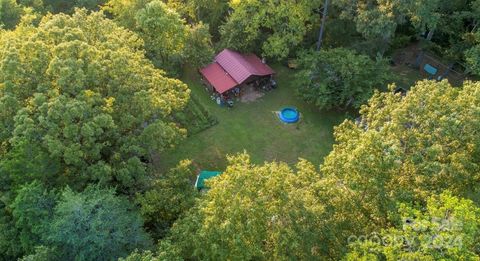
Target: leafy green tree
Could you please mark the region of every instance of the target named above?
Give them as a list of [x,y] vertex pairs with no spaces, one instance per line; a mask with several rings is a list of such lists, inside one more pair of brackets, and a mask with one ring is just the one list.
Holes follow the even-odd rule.
[[480,257],[478,236],[480,236],[480,209],[472,201],[455,197],[448,193],[443,193],[438,196],[433,196],[428,199],[426,209],[420,208],[414,208],[405,204],[400,205],[399,213],[404,222],[402,225],[384,230],[378,235],[372,235],[369,239],[352,243],[351,250],[345,260],[478,260]]
[[183,260],[180,255],[178,249],[173,246],[170,241],[166,240],[159,241],[159,249],[158,254],[154,254],[154,253],[150,251],[138,252],[140,251],[135,251],[128,256],[128,257],[124,259],[120,259],[120,261],[158,261],[162,260],[177,261],[181,261]]
[[[341,0],[332,2],[333,9],[340,14],[336,16],[332,20],[337,22],[346,20],[355,24],[357,30],[366,40],[352,39],[351,35],[347,36],[352,43],[347,45],[369,55],[374,56],[378,53],[382,54],[390,48],[395,47],[395,37],[411,39],[415,38],[420,39],[422,48],[442,56],[443,60],[454,62],[466,63],[468,68],[475,73],[478,40],[477,34],[480,23],[480,5],[478,0],[439,0],[429,1],[425,0],[415,1],[388,1],[366,0],[354,1]],[[425,37],[426,41],[419,38],[420,34]],[[341,33],[348,35],[342,27]]]
[[480,75],[480,32],[477,32],[474,36],[477,44],[472,47],[465,52],[465,56],[467,64],[471,72],[476,75]]
[[186,0],[184,5],[186,6],[188,11],[189,17],[197,23],[203,23],[208,25],[210,32],[215,38],[219,38],[219,30],[220,26],[224,23],[228,15],[229,5],[229,0]]
[[367,56],[357,54],[353,51],[341,48],[322,50],[318,52],[307,52],[303,54],[299,60],[299,65],[300,71],[296,74],[297,94],[309,103],[313,104],[321,109],[327,109],[350,106],[357,108],[368,101],[375,89],[385,86],[388,81],[392,79],[392,75],[386,62],[381,59],[374,61]]
[[46,184],[48,188],[53,188],[57,185],[66,182],[57,176],[60,173],[61,165],[59,161],[49,156],[45,151],[38,147],[33,147],[27,142],[23,141],[18,143],[17,145],[9,150],[0,161],[0,170],[2,182],[0,189],[4,194],[5,196],[14,197],[17,189],[25,183],[29,183],[35,181],[39,181],[44,184]]
[[37,246],[34,253],[26,255],[19,259],[17,260],[22,261],[45,261],[58,260],[60,259],[57,254],[53,249],[43,246]]
[[178,128],[171,118],[171,114],[182,109],[189,99],[189,91],[186,85],[178,80],[167,78],[144,57],[142,50],[142,41],[134,34],[118,26],[100,13],[87,14],[86,10],[78,10],[71,16],[62,14],[45,16],[39,26],[23,25],[10,32],[4,32],[0,40],[0,108],[5,109],[0,112],[0,143],[3,149],[2,154],[16,153],[15,160],[21,162],[17,157],[22,154],[28,156],[27,152],[17,153],[22,148],[35,148],[44,159],[52,158],[52,165],[60,184],[70,184],[73,188],[82,189],[90,182],[116,185],[119,191],[133,194],[147,185],[147,162],[153,154],[175,145],[185,134],[185,130]]
[[[212,31],[213,34],[218,36],[218,31],[219,27],[223,22],[227,14],[229,6],[229,0],[163,0],[162,2],[166,4],[168,8],[174,10],[191,25],[202,23],[207,24]],[[116,20],[128,28],[134,28],[136,23],[135,20],[135,13],[154,0],[134,0],[130,1],[116,0],[108,0],[103,9],[115,15]]]
[[91,10],[98,10],[107,0],[19,0],[20,3],[25,6],[32,7],[36,11],[42,13],[50,12],[55,13],[73,13],[75,8],[85,8]]
[[23,15],[34,13],[38,15],[44,15],[50,12],[55,14],[58,13],[73,13],[75,8],[85,8],[89,10],[97,10],[104,4],[106,0],[0,0],[0,27],[7,29],[12,29],[19,24]]
[[102,9],[111,14],[112,14],[116,22],[122,26],[131,30],[134,30],[136,27],[136,13],[141,9],[146,6],[146,4],[153,0],[134,0],[130,1],[118,0],[109,0],[103,7]]
[[209,32],[209,26],[201,22],[194,25],[189,28],[189,35],[185,45],[184,55],[190,63],[190,64],[196,68],[199,68],[211,62],[214,55],[214,51],[212,47],[212,43],[211,36]]
[[367,105],[361,108],[361,118],[356,122],[346,121],[334,129],[337,142],[332,152],[326,157],[321,169],[322,174],[338,178],[357,200],[357,204],[363,216],[376,226],[384,227],[388,225],[390,214],[396,212],[396,202],[422,202],[432,193],[439,193],[448,188],[454,195],[478,200],[479,191],[477,185],[479,181],[480,143],[477,133],[480,128],[476,115],[480,105],[480,83],[466,82],[462,88],[453,88],[448,82],[420,81],[404,96],[390,92],[376,92]]
[[188,29],[178,13],[168,7],[162,1],[156,0],[149,3],[143,8],[138,11],[135,16],[137,30],[142,38],[145,42],[145,47],[150,57],[158,67],[162,68],[168,71],[172,71],[175,67],[179,67],[182,61],[182,57],[188,35]]
[[35,247],[45,243],[45,237],[48,232],[50,223],[53,217],[53,212],[56,202],[56,196],[54,192],[46,190],[41,183],[35,181],[24,186],[19,190],[15,199],[11,206],[12,210],[12,214],[15,222],[15,227],[19,233],[20,242],[24,253],[32,253]]
[[5,200],[1,194],[3,200],[0,200],[0,260],[14,260],[23,254],[22,249],[19,237],[19,231],[15,227],[15,222],[12,216],[11,210],[8,205],[5,204]]
[[[340,187],[336,186],[338,181],[322,179],[313,165],[303,160],[298,163],[295,172],[284,163],[269,163],[259,166],[251,164],[249,158],[245,153],[237,156],[229,158],[230,164],[221,176],[207,182],[211,188],[187,214],[173,226],[170,236],[159,249],[159,253],[177,254],[184,259],[197,258],[203,260],[253,260],[317,259],[338,257],[339,244],[344,237],[342,228],[352,227],[349,223],[355,223],[357,219],[354,215],[340,215],[347,210],[351,211],[355,208]],[[339,204],[334,206],[334,201]]]
[[280,59],[288,57],[302,42],[311,27],[311,24],[319,21],[319,15],[314,11],[321,6],[321,1],[316,0],[314,1],[307,0],[295,1],[280,1],[270,0],[266,1],[254,0],[248,1],[230,1],[230,7],[233,11],[227,19],[225,24],[221,26],[221,38],[222,46],[235,49],[242,51],[251,51],[258,50],[258,46],[262,48],[262,55],[276,59]]
[[120,258],[119,261],[158,261],[161,260],[157,258],[151,251],[139,252],[136,250],[127,257],[125,258]]
[[23,9],[21,5],[17,4],[16,0],[0,0],[0,28],[11,29],[15,27],[18,23],[20,20],[20,18],[23,13]]
[[436,28],[440,15],[438,11],[440,0],[426,1],[428,0],[394,1],[366,0],[352,1],[344,0],[331,2],[341,11],[341,17],[355,21],[358,32],[368,39],[372,39],[379,38],[388,41],[393,37],[398,26],[407,22],[410,22],[418,32],[423,32],[427,30],[433,30]]
[[40,244],[45,243],[45,236],[48,229],[48,225],[51,220],[56,197],[53,191],[48,191],[38,180],[22,186],[12,188],[5,193],[1,193],[0,202],[0,260],[13,260],[25,254],[30,253]]
[[194,204],[197,193],[192,185],[192,181],[195,177],[189,161],[181,161],[178,166],[167,173],[159,177],[154,182],[151,188],[143,194],[139,194],[137,199],[141,207],[140,211],[146,223],[150,228],[155,236],[162,237],[179,216],[191,208]]
[[201,23],[189,25],[186,22],[177,11],[179,7],[185,5],[170,1],[165,2],[158,0],[139,0],[131,1],[109,0],[103,9],[112,14],[117,23],[138,33],[144,41],[147,55],[156,65],[172,75],[178,75],[182,65],[186,62],[195,66],[200,66],[210,61],[213,55],[213,51],[210,34],[207,27]]
[[102,5],[105,4],[106,0],[75,0],[73,6],[79,8],[85,8],[91,10],[99,10]]
[[82,193],[77,193],[68,188],[64,190],[55,208],[55,213],[48,236],[48,240],[57,250],[61,259],[76,260],[111,260],[126,256],[135,249],[144,249],[151,245],[151,240],[142,227],[143,221],[138,213],[126,199],[116,196],[113,189],[101,189],[97,186],[89,186]]

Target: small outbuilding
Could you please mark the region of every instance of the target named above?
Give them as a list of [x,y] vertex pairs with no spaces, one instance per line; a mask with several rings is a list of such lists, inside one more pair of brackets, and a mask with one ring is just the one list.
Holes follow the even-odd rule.
[[203,77],[214,90],[220,94],[222,94],[242,85],[251,83],[261,78],[271,77],[275,72],[258,57],[254,54],[242,54],[226,48],[215,57],[214,62],[199,70]]

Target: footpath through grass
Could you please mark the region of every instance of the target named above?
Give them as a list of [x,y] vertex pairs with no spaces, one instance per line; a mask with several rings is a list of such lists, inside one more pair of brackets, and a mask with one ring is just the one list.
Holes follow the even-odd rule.
[[[212,115],[218,119],[218,124],[206,130],[189,137],[174,149],[161,153],[159,165],[164,170],[173,167],[182,159],[191,159],[199,169],[222,170],[226,167],[226,155],[247,151],[251,156],[253,162],[260,163],[267,161],[282,161],[293,164],[300,158],[304,158],[318,165],[322,162],[324,157],[331,151],[333,142],[333,127],[341,123],[346,117],[346,112],[324,112],[306,104],[295,96],[295,88],[293,81],[294,72],[283,66],[274,66],[279,87],[275,90],[268,92],[261,98],[254,102],[246,103],[236,102],[232,109],[220,107],[210,99],[210,95],[201,84],[200,77],[196,71],[192,69],[187,70],[182,80],[188,84],[192,91],[192,95],[208,109]],[[298,108],[301,113],[302,118],[300,123],[295,125],[287,125],[280,122],[274,113],[286,106],[292,106]]]

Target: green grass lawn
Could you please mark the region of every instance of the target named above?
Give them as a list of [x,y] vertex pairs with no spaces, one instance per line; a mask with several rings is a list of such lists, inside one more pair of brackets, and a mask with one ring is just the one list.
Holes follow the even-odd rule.
[[[218,120],[218,124],[202,132],[191,136],[174,149],[165,152],[160,155],[160,164],[162,171],[175,166],[180,159],[191,159],[199,169],[223,170],[226,165],[226,155],[247,151],[251,156],[253,162],[260,163],[267,161],[282,161],[293,164],[300,158],[304,158],[318,165],[322,162],[324,157],[331,151],[333,142],[333,127],[341,123],[346,117],[346,112],[324,112],[306,104],[295,96],[295,87],[292,81],[294,73],[286,67],[280,66],[273,66],[277,73],[276,78],[279,88],[267,93],[255,102],[245,103],[236,102],[234,108],[230,109],[218,106],[215,102],[210,99],[210,95],[200,83],[200,76],[195,70],[187,69],[182,80],[190,86],[192,93]],[[301,122],[295,125],[287,125],[280,122],[274,113],[286,106],[295,106],[301,113]]]

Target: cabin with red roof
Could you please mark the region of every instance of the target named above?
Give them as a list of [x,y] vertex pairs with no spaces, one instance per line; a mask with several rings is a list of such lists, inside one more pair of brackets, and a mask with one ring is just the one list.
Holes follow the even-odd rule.
[[272,76],[275,72],[268,65],[264,63],[254,54],[242,54],[226,48],[215,57],[214,62],[199,70],[203,77],[214,90],[220,94],[223,94],[244,84],[248,84],[257,80],[260,78],[264,78]]

